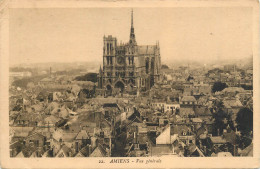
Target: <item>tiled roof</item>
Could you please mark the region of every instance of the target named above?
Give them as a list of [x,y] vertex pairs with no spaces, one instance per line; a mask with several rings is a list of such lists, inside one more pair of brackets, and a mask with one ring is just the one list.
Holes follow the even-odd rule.
[[83,147],[80,151],[81,154],[86,157],[89,156],[89,146],[84,146],[86,147]]
[[[98,145],[95,149],[90,155],[92,157],[101,157],[99,156],[104,157],[105,157],[107,153],[103,146],[100,144],[98,144]],[[102,154],[99,154],[100,153]]]

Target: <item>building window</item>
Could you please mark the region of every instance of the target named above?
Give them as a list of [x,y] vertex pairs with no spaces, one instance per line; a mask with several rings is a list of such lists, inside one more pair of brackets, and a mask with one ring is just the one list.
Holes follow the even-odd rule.
[[109,57],[106,57],[107,61],[107,65],[109,65]]
[[107,54],[109,54],[109,44],[107,42]]
[[110,57],[110,63],[112,66],[113,58],[113,57]]
[[134,76],[134,72],[129,72],[129,76],[131,77]]
[[39,140],[36,140],[35,143],[36,146],[39,146]]

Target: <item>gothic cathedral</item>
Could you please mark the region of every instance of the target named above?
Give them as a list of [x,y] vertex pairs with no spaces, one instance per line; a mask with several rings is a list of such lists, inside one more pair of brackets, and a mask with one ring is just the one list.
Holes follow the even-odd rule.
[[161,62],[159,42],[154,45],[137,45],[134,31],[133,20],[133,10],[131,13],[131,20],[130,39],[128,43],[124,44],[117,44],[117,38],[110,35],[106,37],[105,35],[103,38],[104,43],[103,52],[103,69],[100,67],[98,78],[99,88],[105,90],[107,95],[126,92],[135,94],[139,92],[148,90],[156,83],[160,80],[160,76]]

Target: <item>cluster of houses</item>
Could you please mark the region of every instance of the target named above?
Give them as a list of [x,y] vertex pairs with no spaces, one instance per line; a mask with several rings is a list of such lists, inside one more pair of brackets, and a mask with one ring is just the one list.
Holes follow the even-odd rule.
[[[253,110],[253,90],[246,90],[232,83],[222,91],[212,93],[212,83],[216,77],[224,77],[222,72],[212,72],[206,76],[199,71],[189,72],[186,68],[185,71],[164,71],[164,78],[161,83],[154,85],[151,90],[138,96],[120,95],[116,97],[103,97],[95,93],[95,83],[89,82],[75,82],[73,78],[59,77],[49,77],[42,79],[39,83],[24,89],[18,89],[10,85],[9,137],[11,157],[128,157],[169,156],[183,157],[228,156],[252,156],[253,148],[252,144],[241,146],[237,141],[241,134],[236,127],[231,127],[225,118],[225,128],[216,129],[215,122],[215,115],[218,109],[217,105],[220,101],[226,114],[230,114],[232,126],[236,126],[236,116],[240,109],[246,107]],[[232,71],[237,70],[233,69],[228,73],[233,77]],[[248,82],[253,80],[247,77]]]

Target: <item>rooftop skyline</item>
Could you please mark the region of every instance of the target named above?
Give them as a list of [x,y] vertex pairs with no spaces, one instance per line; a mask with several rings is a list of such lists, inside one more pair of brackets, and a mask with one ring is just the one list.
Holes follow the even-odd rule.
[[[103,50],[103,35],[111,35],[117,38],[119,44],[121,42],[128,43],[131,24],[131,8],[83,8],[81,9],[10,9],[10,65],[25,63],[58,62],[91,62],[95,61],[102,62]],[[252,8],[230,7],[228,8],[133,8],[135,34],[137,43],[139,45],[149,44],[154,45],[158,39],[160,43],[162,62],[172,62],[176,60],[191,60],[205,62],[214,60],[235,59],[243,59],[252,55]]]

